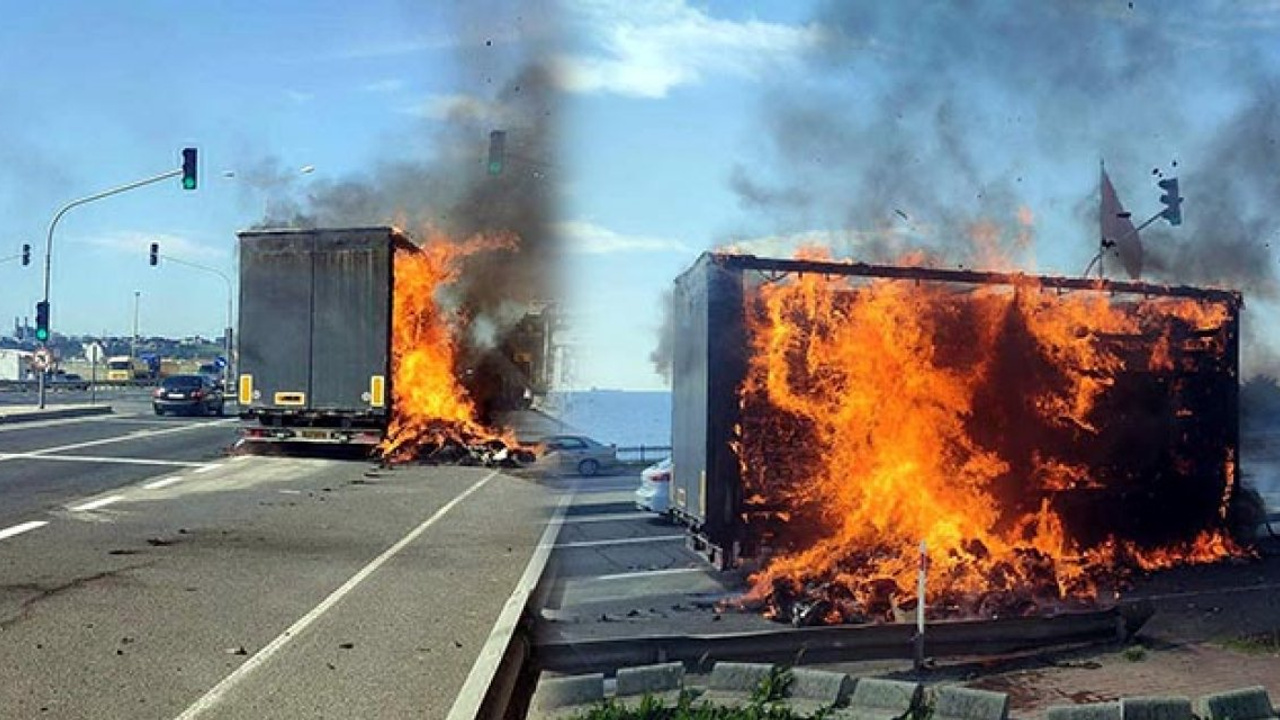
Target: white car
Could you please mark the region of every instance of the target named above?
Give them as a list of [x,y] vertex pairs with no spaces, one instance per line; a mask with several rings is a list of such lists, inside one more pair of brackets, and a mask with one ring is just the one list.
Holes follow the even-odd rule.
[[635,492],[635,501],[638,508],[665,515],[670,511],[670,489],[672,470],[672,459],[668,458],[645,469],[641,474],[641,480],[639,488]]

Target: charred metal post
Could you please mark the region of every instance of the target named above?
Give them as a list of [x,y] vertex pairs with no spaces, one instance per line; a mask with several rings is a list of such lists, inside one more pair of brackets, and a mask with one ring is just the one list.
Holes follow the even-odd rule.
[[913,659],[914,670],[921,671],[924,667],[925,614],[926,604],[926,590],[928,563],[927,546],[926,540],[921,540],[917,592],[916,623],[916,633],[914,638]]

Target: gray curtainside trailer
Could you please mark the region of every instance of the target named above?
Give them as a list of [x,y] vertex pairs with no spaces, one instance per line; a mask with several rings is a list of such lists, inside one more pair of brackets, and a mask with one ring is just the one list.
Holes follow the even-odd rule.
[[247,441],[376,444],[382,441],[391,415],[392,299],[395,251],[416,247],[401,232],[389,227],[300,230],[260,230],[239,232],[240,262],[239,367],[237,398],[241,409],[242,435]]
[[[943,284],[961,306],[976,287],[1036,287],[1052,293],[1095,292],[1120,303],[1152,298],[1181,298],[1224,307],[1226,320],[1215,330],[1175,330],[1170,350],[1172,371],[1152,373],[1131,363],[1099,401],[1100,434],[1075,439],[1072,448],[1093,467],[1102,468],[1111,484],[1108,491],[1064,493],[1053,498],[1074,536],[1096,541],[1098,532],[1117,530],[1120,537],[1157,542],[1170,532],[1220,523],[1220,503],[1238,476],[1239,311],[1243,297],[1232,291],[1079,278],[1039,277],[1016,274],[768,258],[706,252],[676,280],[674,291],[672,516],[689,530],[689,545],[723,568],[762,555],[774,534],[747,500],[754,492],[748,481],[804,482],[805,478],[786,476],[782,469],[799,451],[778,436],[778,411],[765,418],[745,415],[741,390],[749,369],[750,340],[746,320],[762,284],[785,281],[787,276],[810,274],[854,279]],[[1098,335],[1099,342],[1122,356],[1146,357],[1152,337]],[[744,428],[758,437],[774,437],[760,461],[744,470],[737,446]],[[1203,351],[1206,342],[1223,349],[1219,355]],[[981,423],[990,410],[980,407],[973,421]],[[1030,433],[1028,446],[1047,437]]]

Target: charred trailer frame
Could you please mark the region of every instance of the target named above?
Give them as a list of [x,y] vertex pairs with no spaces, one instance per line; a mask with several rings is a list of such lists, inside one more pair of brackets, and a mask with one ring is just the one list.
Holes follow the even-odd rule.
[[242,438],[251,442],[310,442],[375,445],[383,440],[392,412],[392,331],[395,252],[417,250],[411,239],[392,227],[363,228],[254,230],[238,233],[240,244],[239,369],[236,390],[240,408]]
[[[1243,296],[1233,291],[1094,279],[1035,276],[1018,273],[963,271],[839,262],[761,258],[749,255],[705,253],[675,281],[674,294],[672,516],[689,530],[689,544],[721,569],[738,565],[741,560],[758,556],[767,541],[744,500],[744,483],[736,447],[743,422],[740,391],[748,372],[751,353],[747,317],[758,284],[780,281],[792,273],[943,284],[972,289],[983,286],[1034,287],[1045,291],[1105,293],[1112,298],[1182,298],[1225,305],[1228,319],[1214,332],[1223,345],[1222,355],[1210,362],[1190,357],[1188,370],[1179,377],[1193,386],[1189,395],[1214,418],[1212,428],[1203,422],[1193,427],[1210,435],[1207,441],[1226,459],[1197,492],[1209,498],[1213,485],[1229,494],[1238,472],[1239,311]],[[1127,512],[1135,503],[1160,502],[1161,498],[1143,497],[1150,487],[1130,487],[1125,501],[1111,503],[1113,515]],[[1106,507],[1095,499],[1076,502],[1067,497],[1062,514],[1068,519]],[[1144,381],[1147,394],[1159,394],[1161,387],[1153,381]],[[1115,339],[1119,347],[1135,338]]]

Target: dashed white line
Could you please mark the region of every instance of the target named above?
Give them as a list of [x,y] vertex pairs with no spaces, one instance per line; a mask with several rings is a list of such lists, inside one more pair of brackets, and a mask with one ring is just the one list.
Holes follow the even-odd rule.
[[193,472],[197,474],[200,474],[212,471],[217,469],[222,466],[219,464],[210,464],[197,468]]
[[555,549],[567,549],[636,544],[679,541],[685,540],[685,535],[667,535],[663,536],[640,537],[605,540],[584,541],[561,543],[554,546]]
[[66,462],[86,462],[90,463],[180,467],[191,467],[195,468],[208,467],[206,463],[172,460],[162,460],[146,458],[115,457],[107,456],[89,456],[49,455],[41,452],[27,453],[0,453],[0,460],[25,459],[43,461]]
[[48,521],[30,521],[23,523],[0,530],[0,539],[6,539],[38,528],[48,524]]
[[153,490],[164,488],[182,481],[185,477],[181,476],[175,476],[148,483],[142,486],[144,489]]
[[415,540],[452,509],[480,489],[499,473],[495,470],[479,480],[440,508],[427,519],[365,566],[319,604],[242,664],[178,716],[176,720],[190,720],[216,705],[226,693],[256,669],[266,662],[277,652],[336,604],[390,559]]
[[72,512],[81,512],[95,510],[107,506],[125,499],[124,495],[114,495],[87,502],[80,505],[69,508]]
[[232,420],[225,420],[167,428],[153,431],[149,431],[145,434],[131,434],[75,443],[59,446],[44,448],[24,453],[5,455],[0,455],[0,461],[30,458],[34,456],[43,456],[67,451],[126,442],[130,442],[162,436],[180,432],[185,432],[225,424]]

